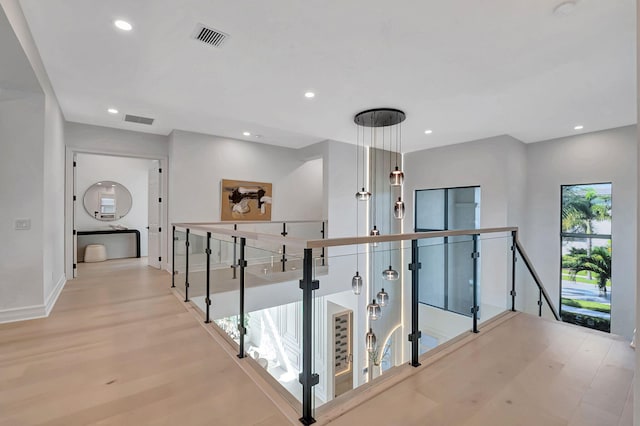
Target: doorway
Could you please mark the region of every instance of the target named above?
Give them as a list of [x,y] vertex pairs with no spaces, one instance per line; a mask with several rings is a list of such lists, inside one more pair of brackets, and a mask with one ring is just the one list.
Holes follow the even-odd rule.
[[163,187],[162,160],[154,159],[96,153],[72,152],[72,182],[73,198],[71,227],[72,235],[71,253],[73,276],[77,276],[78,264],[85,261],[84,257],[88,245],[98,246],[99,251],[90,250],[90,259],[94,261],[133,258],[141,258],[144,264],[158,269],[162,268],[162,219],[164,215],[162,201]]

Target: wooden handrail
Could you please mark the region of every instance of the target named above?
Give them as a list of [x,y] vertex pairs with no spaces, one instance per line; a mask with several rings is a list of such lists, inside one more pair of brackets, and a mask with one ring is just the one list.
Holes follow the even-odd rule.
[[243,237],[249,240],[269,242],[302,248],[315,248],[345,246],[360,244],[373,243],[408,241],[416,239],[438,238],[445,237],[471,235],[477,235],[493,233],[510,233],[513,231],[517,231],[518,227],[505,227],[470,229],[464,230],[432,231],[425,232],[393,234],[376,236],[347,237],[306,240],[300,238],[250,231],[227,229],[229,228],[221,228],[208,224],[207,225],[194,223],[174,223],[173,226],[198,231],[207,232],[234,237]]

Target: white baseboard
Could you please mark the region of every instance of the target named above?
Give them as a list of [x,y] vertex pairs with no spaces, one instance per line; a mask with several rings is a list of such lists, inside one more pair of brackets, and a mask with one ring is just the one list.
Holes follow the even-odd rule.
[[14,308],[0,310],[0,323],[5,323],[21,321],[47,317],[53,308],[66,282],[66,278],[64,274],[62,274],[48,298],[45,304]]
[[53,308],[59,296],[67,281],[64,273],[60,277],[53,290],[48,297],[45,303],[45,308],[46,316],[48,316]]
[[27,320],[33,319],[42,318],[47,316],[44,303],[43,305],[38,305],[15,308],[6,309],[0,311],[0,323],[6,323]]

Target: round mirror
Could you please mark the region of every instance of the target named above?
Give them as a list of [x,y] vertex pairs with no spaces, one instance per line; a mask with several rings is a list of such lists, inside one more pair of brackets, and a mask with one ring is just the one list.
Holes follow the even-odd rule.
[[132,197],[127,188],[117,182],[109,181],[102,181],[94,184],[87,189],[84,195],[84,206],[88,214],[98,220],[105,221],[114,221],[123,217],[130,211],[132,204]]

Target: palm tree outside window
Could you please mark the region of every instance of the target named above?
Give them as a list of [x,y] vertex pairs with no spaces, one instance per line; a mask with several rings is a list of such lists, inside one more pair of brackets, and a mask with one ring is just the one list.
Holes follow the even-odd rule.
[[611,320],[611,267],[612,263],[611,240],[611,183],[600,183],[596,184],[566,185],[561,187],[561,242],[560,309],[561,316],[564,321],[603,331],[609,332]]

